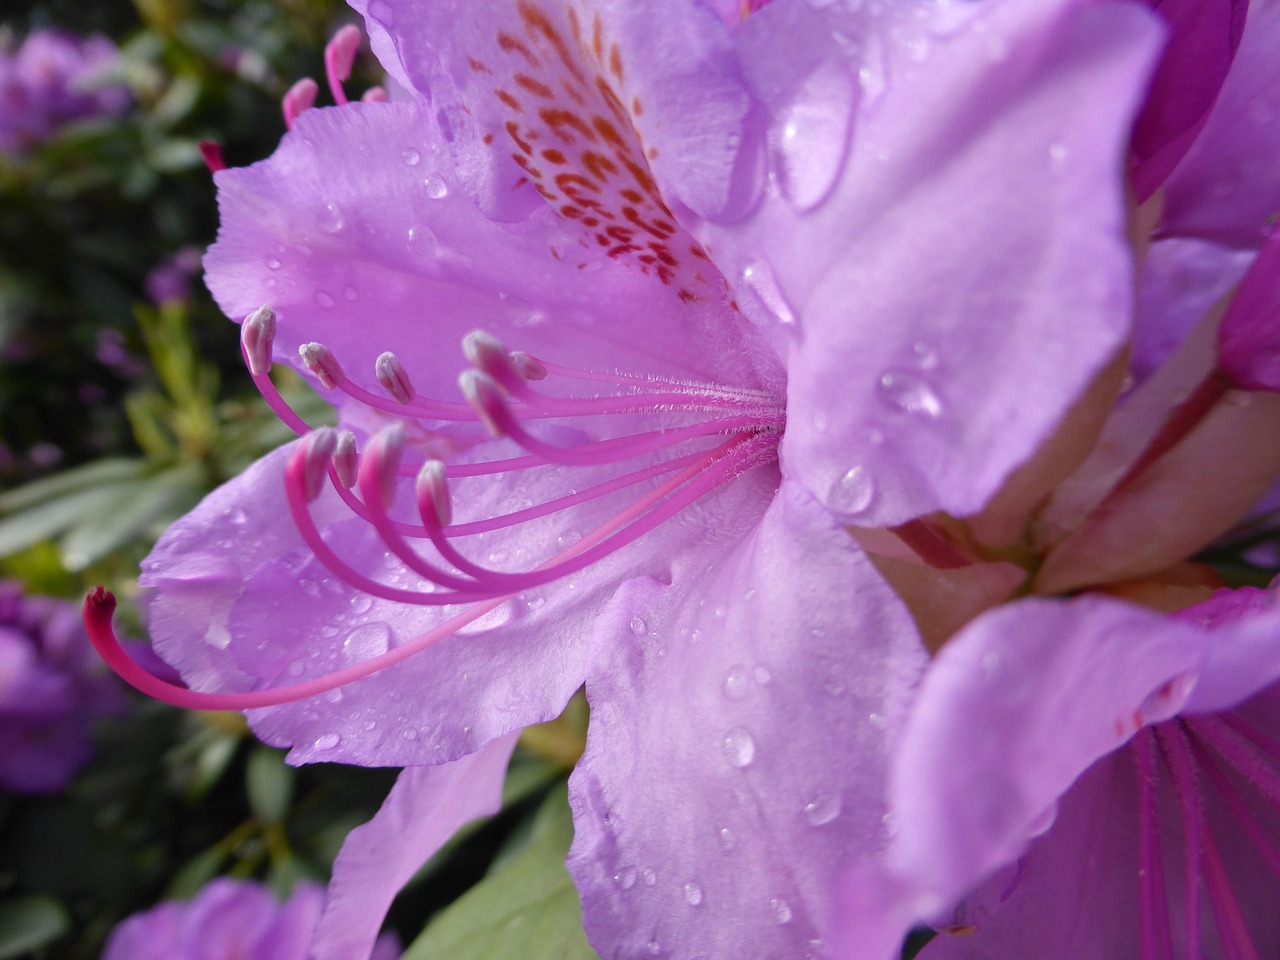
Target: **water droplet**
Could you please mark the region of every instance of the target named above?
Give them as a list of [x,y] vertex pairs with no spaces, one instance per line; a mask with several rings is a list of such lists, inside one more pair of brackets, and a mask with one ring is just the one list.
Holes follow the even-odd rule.
[[377,721],[371,719],[364,722],[364,729],[368,731],[374,730],[377,726]]
[[930,386],[918,374],[907,371],[887,371],[879,378],[878,389],[882,400],[888,405],[904,412],[933,419],[939,417],[943,409],[941,400]]
[[288,667],[288,674],[293,677],[301,676],[305,668],[305,666],[301,660],[293,660]]
[[747,667],[742,664],[737,664],[729,668],[723,682],[723,692],[728,699],[736,701],[743,701],[749,695],[749,675]]
[[821,794],[805,805],[803,809],[803,814],[807,822],[813,826],[820,826],[830,823],[838,817],[842,808],[842,801],[839,793]]
[[770,905],[775,921],[780,925],[785,925],[791,922],[793,918],[793,911],[786,899],[776,898],[770,900]]
[[334,204],[330,203],[322,206],[316,217],[316,226],[323,232],[332,234],[337,233],[343,228],[345,221],[341,208]]
[[766,261],[761,259],[750,262],[743,270],[740,279],[747,295],[742,298],[742,307],[747,318],[758,325],[765,326],[776,324],[793,325],[796,319],[794,311],[779,287],[772,268]]
[[799,212],[806,212],[820,205],[829,195],[843,168],[851,137],[853,113],[858,97],[858,84],[845,67],[837,60],[826,60],[805,79],[774,135],[773,150],[778,184],[785,199]]
[[631,867],[622,868],[613,878],[615,883],[623,890],[630,890],[634,885],[637,878],[637,873],[635,869]]
[[416,256],[425,258],[434,257],[438,250],[438,244],[437,239],[430,229],[424,225],[419,224],[407,230],[407,245],[410,253]]
[[427,194],[432,199],[441,199],[448,195],[449,189],[444,180],[438,175],[433,173],[424,178],[423,184]]
[[690,881],[684,885],[684,894],[685,902],[691,906],[699,906],[703,901],[703,891],[700,885],[696,882]]
[[421,159],[421,154],[416,148],[406,148],[402,153],[402,157],[405,165],[410,167],[418,165]]
[[347,633],[342,646],[344,656],[350,661],[360,662],[387,652],[392,641],[392,629],[385,621],[373,621],[357,626]]
[[341,736],[335,733],[332,733],[321,736],[315,740],[313,745],[316,750],[330,750],[338,746],[341,741]]
[[660,954],[662,948],[660,942],[656,940],[650,940],[645,947],[646,953],[651,956],[656,956]]
[[828,492],[828,507],[838,518],[850,520],[864,514],[875,499],[876,491],[874,482],[864,467],[855,465],[832,482]]
[[638,616],[630,619],[629,626],[632,633],[637,636],[641,636],[645,635],[647,628],[644,620]]
[[917,366],[923,370],[930,370],[935,368],[939,361],[939,357],[936,351],[923,341],[918,341],[913,344],[912,349]]
[[725,734],[722,746],[725,757],[732,766],[739,768],[745,768],[751,764],[755,755],[755,743],[751,734],[744,727],[735,727]]
[[412,727],[408,727],[402,731],[402,738],[408,741],[415,741],[418,737],[418,733],[416,729]]
[[526,601],[526,607],[530,610],[537,610],[546,604],[546,598],[542,596],[536,596]]
[[1027,834],[1028,838],[1038,837],[1047,832],[1055,822],[1058,810],[1058,804],[1053,802],[1036,816],[1027,827]]
[[736,838],[730,828],[724,827],[719,830],[719,838],[721,846],[726,851],[736,848]]
[[317,291],[314,298],[316,303],[323,308],[332,308],[336,302],[332,295],[324,291]]
[[764,664],[757,664],[753,669],[752,673],[756,683],[762,686],[769,684],[772,678],[770,670]]
[[657,879],[655,871],[650,868],[644,868],[641,872],[641,879],[645,885],[651,887],[655,885]]
[[281,269],[282,263],[278,257],[271,257],[266,260],[266,266],[273,271]]
[[349,603],[349,607],[354,615],[362,615],[368,612],[373,606],[373,599],[367,594],[361,593],[352,597]]
[[873,728],[884,731],[888,726],[888,721],[882,714],[872,712],[868,716],[868,722]]

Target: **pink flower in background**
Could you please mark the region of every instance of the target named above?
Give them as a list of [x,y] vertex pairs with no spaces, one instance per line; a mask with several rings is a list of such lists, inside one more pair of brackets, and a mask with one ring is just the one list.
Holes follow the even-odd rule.
[[117,80],[108,78],[107,73],[119,61],[119,51],[105,36],[79,37],[62,31],[42,30],[34,32],[14,51],[0,49],[0,151],[19,151],[48,138],[63,124],[81,118],[122,112],[130,102],[130,92]]
[[[313,883],[300,883],[282,904],[272,892],[257,883],[220,878],[208,883],[191,901],[168,901],[148,911],[130,917],[117,926],[109,938],[102,960],[269,960],[309,960],[309,943],[324,903],[324,889]],[[401,948],[393,935],[385,935],[372,950],[368,960],[397,960]]]

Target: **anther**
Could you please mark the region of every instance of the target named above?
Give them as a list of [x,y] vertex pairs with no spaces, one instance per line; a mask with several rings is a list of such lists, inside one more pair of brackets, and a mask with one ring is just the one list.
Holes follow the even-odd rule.
[[286,128],[291,130],[298,116],[305,111],[314,107],[318,92],[318,85],[312,78],[302,78],[293,84],[282,98],[282,112]]
[[272,365],[272,349],[276,328],[276,317],[272,308],[265,304],[245,317],[241,329],[241,343],[248,367],[253,376],[261,376],[269,372]]
[[378,381],[391,396],[401,404],[409,404],[416,396],[415,390],[403,365],[395,354],[388,351],[378,356],[375,362],[375,374]]
[[309,371],[317,378],[326,389],[333,389],[346,381],[345,371],[331,350],[316,341],[299,346],[299,355]]
[[388,96],[386,89],[380,86],[375,86],[367,89],[361,97],[361,102],[368,103],[380,103],[387,102]]
[[354,486],[357,477],[358,465],[355,435],[350,431],[344,430],[339,432],[332,455],[332,462],[339,482],[344,488],[349,489]]
[[372,438],[359,465],[359,480],[362,492],[373,488],[381,498],[381,506],[384,510],[390,507],[394,496],[397,478],[397,469],[405,447],[406,431],[402,424],[396,423],[381,430]]
[[302,478],[305,497],[308,502],[314,502],[319,496],[327,476],[328,469],[337,439],[336,432],[332,427],[322,427],[306,435],[302,442],[301,455],[304,459]]
[[341,104],[348,102],[341,83],[350,77],[353,63],[361,42],[362,35],[358,27],[348,24],[338,30],[325,47],[324,58],[329,86],[336,103]]
[[417,476],[415,487],[419,511],[424,523],[430,525],[432,517],[440,527],[450,526],[453,517],[452,502],[447,480],[447,468],[443,462],[435,459],[428,459],[423,465]]
[[505,404],[502,393],[498,385],[490,375],[476,370],[464,370],[459,377],[459,387],[464,397],[476,412],[492,436],[499,439],[507,433],[500,425]]
[[547,377],[548,371],[543,363],[524,351],[512,351],[509,356],[512,364],[520,375],[527,381],[541,381]]
[[497,338],[482,330],[476,330],[466,335],[461,342],[464,354],[470,363],[478,370],[486,374],[509,392],[518,393],[525,387],[524,379],[512,361],[506,348]]

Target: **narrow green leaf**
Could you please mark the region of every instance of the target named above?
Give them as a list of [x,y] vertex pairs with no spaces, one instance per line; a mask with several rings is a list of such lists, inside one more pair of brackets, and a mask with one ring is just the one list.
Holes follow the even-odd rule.
[[49,897],[33,896],[24,896],[0,904],[0,960],[15,958],[47,945],[70,930],[70,917],[61,903]]
[[452,960],[562,960],[599,960],[582,931],[580,900],[564,862],[572,837],[572,824],[565,788],[555,789],[539,811],[525,849],[499,867],[440,914],[411,945],[402,960],[433,960],[444,956]]
[[140,459],[128,458],[114,458],[101,460],[14,488],[0,495],[0,513],[14,513],[91,486],[112,485],[138,476],[146,468],[146,462]]
[[6,555],[58,534],[79,522],[85,521],[108,510],[117,502],[123,488],[117,484],[81,490],[38,505],[0,520],[0,555]]
[[282,751],[263,746],[255,749],[248,758],[246,769],[246,790],[249,804],[255,815],[265,824],[279,824],[285,819],[292,799],[294,772],[284,761],[284,755]]

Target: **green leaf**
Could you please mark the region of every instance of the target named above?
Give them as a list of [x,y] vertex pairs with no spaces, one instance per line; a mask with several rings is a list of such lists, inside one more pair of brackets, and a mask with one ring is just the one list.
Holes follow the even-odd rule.
[[70,530],[61,542],[62,557],[67,568],[74,571],[81,570],[127,541],[142,534],[154,522],[175,518],[198,500],[203,491],[204,474],[199,464],[187,463],[161,472],[137,483],[128,485],[110,506]]
[[146,462],[140,459],[128,458],[114,458],[101,460],[76,468],[12,489],[0,495],[0,513],[14,513],[86,488],[112,485],[137,477],[146,468]]
[[549,796],[535,818],[534,827],[526,846],[442,912],[409,947],[402,960],[435,960],[440,957],[461,960],[599,960],[588,944],[582,928],[580,901],[564,862],[572,837],[572,823],[565,787],[559,787]]
[[61,903],[49,897],[26,896],[0,903],[0,960],[17,957],[49,944],[70,930],[70,917]]
[[283,751],[263,746],[255,749],[248,759],[245,773],[247,797],[254,814],[264,823],[277,824],[284,821],[292,799],[294,770],[285,764]]
[[119,484],[77,491],[55,500],[45,502],[0,521],[0,555],[6,555],[58,534],[79,522],[86,521],[110,511],[117,502],[124,488]]

